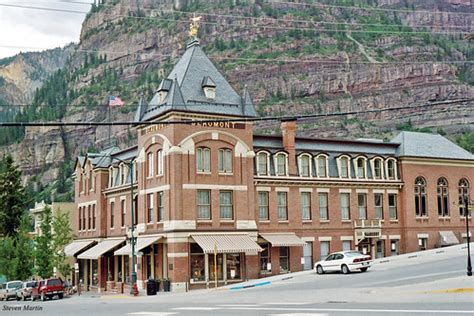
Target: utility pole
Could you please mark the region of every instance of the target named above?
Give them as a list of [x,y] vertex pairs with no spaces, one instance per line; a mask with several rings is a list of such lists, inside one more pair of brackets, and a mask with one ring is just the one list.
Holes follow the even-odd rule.
[[472,276],[472,268],[470,254],[470,242],[469,221],[469,197],[468,192],[469,186],[468,188],[467,186],[463,188],[464,204],[465,219],[466,223],[467,249],[467,276]]

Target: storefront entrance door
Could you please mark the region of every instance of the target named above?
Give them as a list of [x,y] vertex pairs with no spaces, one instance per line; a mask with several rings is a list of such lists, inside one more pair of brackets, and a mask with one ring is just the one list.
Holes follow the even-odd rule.
[[313,243],[311,242],[306,242],[306,243],[303,247],[304,264],[303,267],[304,270],[311,270],[312,268],[312,247]]

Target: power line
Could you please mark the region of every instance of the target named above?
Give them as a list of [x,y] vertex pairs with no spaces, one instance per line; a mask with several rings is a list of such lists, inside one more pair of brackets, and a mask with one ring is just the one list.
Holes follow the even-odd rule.
[[2,3],[0,6],[1,7],[19,8],[36,10],[49,11],[77,14],[86,14],[89,12],[84,11],[65,9],[53,8],[41,7],[25,5],[10,4],[6,4]]
[[389,108],[373,109],[358,111],[335,112],[329,113],[303,115],[281,116],[273,116],[250,118],[220,119],[211,119],[188,121],[151,121],[137,122],[133,121],[111,122],[0,122],[0,127],[29,127],[76,126],[87,126],[91,127],[96,126],[128,126],[151,125],[177,125],[181,124],[186,125],[190,125],[198,123],[215,123],[250,122],[271,121],[294,120],[301,120],[313,118],[332,117],[377,113],[392,111],[396,111],[409,109],[424,108],[447,104],[454,104],[474,101],[474,97],[469,99],[448,100],[416,105],[402,106]]

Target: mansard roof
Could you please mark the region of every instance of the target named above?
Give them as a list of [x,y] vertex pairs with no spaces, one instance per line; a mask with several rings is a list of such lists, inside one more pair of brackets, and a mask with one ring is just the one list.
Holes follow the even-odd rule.
[[[136,121],[145,121],[150,120],[164,113],[172,110],[190,112],[194,112],[210,114],[218,114],[242,117],[253,117],[257,116],[251,99],[249,93],[245,90],[242,96],[237,93],[206,55],[198,43],[192,43],[187,49],[167,78],[163,80],[157,92],[149,103],[143,112],[143,107],[139,109],[141,113],[136,114]],[[215,98],[211,99],[207,98],[203,90],[204,85],[210,87],[215,87]]]

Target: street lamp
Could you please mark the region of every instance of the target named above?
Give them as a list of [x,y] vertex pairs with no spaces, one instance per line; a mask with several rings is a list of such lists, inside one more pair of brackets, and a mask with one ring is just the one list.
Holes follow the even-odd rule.
[[465,218],[466,224],[467,244],[467,276],[472,276],[472,268],[470,254],[470,240],[469,223],[469,219],[468,221],[469,215],[469,201],[468,188],[466,185],[463,189],[464,204]]
[[130,295],[138,296],[138,290],[136,282],[137,280],[137,276],[135,267],[136,263],[136,257],[135,250],[138,233],[135,228],[135,215],[134,204],[133,177],[134,173],[133,166],[134,158],[127,162],[118,158],[113,158],[129,166],[130,174],[131,209],[131,226],[130,230],[127,230],[127,237],[130,239],[132,255],[132,286],[130,290]]

